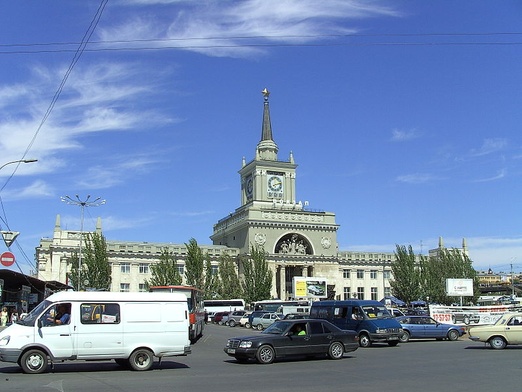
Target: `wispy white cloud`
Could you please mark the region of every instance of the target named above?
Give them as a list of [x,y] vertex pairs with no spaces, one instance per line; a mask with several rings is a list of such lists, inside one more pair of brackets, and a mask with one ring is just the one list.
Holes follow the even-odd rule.
[[16,189],[6,188],[2,193],[2,201],[7,201],[33,199],[53,197],[55,196],[54,188],[44,181],[38,180],[33,182],[27,186],[23,188]]
[[502,169],[498,171],[498,172],[495,176],[484,178],[473,181],[474,182],[487,182],[496,181],[506,177],[507,173],[507,171],[506,169]]
[[412,140],[415,139],[419,138],[421,136],[419,132],[415,129],[407,130],[394,129],[393,131],[392,129],[392,134],[391,141],[399,142]]
[[471,149],[468,155],[470,157],[479,157],[491,154],[503,150],[508,144],[507,140],[503,138],[490,138],[484,140],[482,146],[476,149]]
[[[333,0],[325,2],[319,2],[315,0],[260,0],[197,2],[185,2],[186,7],[179,8],[180,1],[152,0],[137,0],[118,4],[128,7],[160,4],[173,6],[165,6],[163,15],[151,15],[126,18],[124,22],[114,27],[97,29],[101,41],[112,41],[111,46],[142,48],[180,48],[216,57],[251,57],[265,52],[264,45],[277,43],[284,44],[316,42],[327,38],[332,40],[334,35],[353,33],[358,29],[343,27],[339,22],[349,19],[358,19],[382,16],[397,17],[401,14],[385,3],[378,1],[367,2],[358,0]],[[127,42],[113,43],[118,40]]]
[[418,184],[431,182],[441,180],[441,178],[427,173],[416,173],[412,174],[403,175],[396,177],[396,181],[399,182],[411,184]]

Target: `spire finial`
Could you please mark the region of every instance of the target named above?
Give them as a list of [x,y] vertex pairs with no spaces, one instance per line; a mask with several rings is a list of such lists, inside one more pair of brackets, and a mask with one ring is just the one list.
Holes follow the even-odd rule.
[[264,100],[267,101],[268,101],[268,100],[270,93],[266,87],[262,90],[263,97],[264,95]]

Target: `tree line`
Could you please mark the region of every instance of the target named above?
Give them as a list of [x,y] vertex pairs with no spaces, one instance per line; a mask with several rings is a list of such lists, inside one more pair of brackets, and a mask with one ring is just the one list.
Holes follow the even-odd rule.
[[460,297],[447,296],[446,285],[446,279],[473,279],[474,298],[467,298],[468,302],[476,303],[479,293],[478,280],[471,261],[467,255],[458,249],[441,249],[436,257],[420,255],[418,262],[411,246],[404,246],[396,245],[395,260],[392,264],[393,279],[390,283],[392,294],[396,297],[407,303],[418,300],[424,300],[434,303],[448,305],[460,301]]
[[[184,284],[198,288],[203,290],[205,299],[220,299],[243,298],[249,303],[270,298],[272,286],[272,272],[269,268],[266,258],[267,254],[264,248],[252,245],[248,255],[241,255],[238,259],[234,259],[226,253],[220,254],[217,269],[213,268],[209,254],[203,252],[195,239],[191,238],[185,245],[187,250],[184,266]],[[99,233],[86,233],[85,247],[82,253],[82,261],[80,265],[78,253],[74,253],[68,262],[69,266],[68,280],[70,285],[79,290],[110,290],[111,280],[111,271],[105,237]],[[150,265],[151,278],[145,282],[147,289],[153,286],[182,285],[183,279],[175,255],[165,247],[159,256],[159,262]],[[237,274],[240,269],[242,274]]]

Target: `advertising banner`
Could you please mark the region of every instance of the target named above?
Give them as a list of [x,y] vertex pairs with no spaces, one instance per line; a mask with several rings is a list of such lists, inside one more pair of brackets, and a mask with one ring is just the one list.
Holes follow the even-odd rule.
[[473,296],[473,279],[446,279],[446,291],[448,296]]
[[327,298],[327,281],[325,278],[309,277],[294,277],[293,287],[294,289],[294,298]]
[[520,306],[510,305],[486,306],[453,306],[429,305],[430,316],[440,323],[447,323],[461,325],[493,324],[506,312],[522,309]]

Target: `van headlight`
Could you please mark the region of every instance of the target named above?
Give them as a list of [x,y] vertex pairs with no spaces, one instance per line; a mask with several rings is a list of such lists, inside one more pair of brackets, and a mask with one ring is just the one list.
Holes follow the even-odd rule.
[[0,340],[0,346],[4,346],[8,345],[8,344],[10,340],[10,336],[9,335],[2,337]]
[[250,348],[252,346],[252,342],[250,341],[241,341],[240,346],[240,348]]

